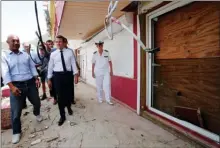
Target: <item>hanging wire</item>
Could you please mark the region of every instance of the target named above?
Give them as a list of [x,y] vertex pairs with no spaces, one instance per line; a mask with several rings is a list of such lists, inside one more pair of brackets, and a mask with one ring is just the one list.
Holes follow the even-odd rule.
[[[35,12],[37,24],[38,32],[37,31],[35,32],[37,37],[38,37],[37,49],[37,53],[38,57],[39,58],[41,62],[39,63],[38,63],[34,60],[32,56],[30,56],[32,60],[35,64],[42,64],[44,60],[44,58],[49,58],[49,52],[47,52],[46,48],[43,41],[40,27],[39,22],[38,14],[37,3],[38,2],[34,1],[35,7]],[[42,48],[44,52],[45,53],[43,57],[40,56],[39,48]]]

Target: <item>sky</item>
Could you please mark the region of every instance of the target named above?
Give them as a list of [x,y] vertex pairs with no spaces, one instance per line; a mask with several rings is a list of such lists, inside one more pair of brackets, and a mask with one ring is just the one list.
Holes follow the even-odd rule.
[[[2,1],[1,22],[2,31],[1,34],[1,41],[4,42],[6,41],[7,37],[9,34],[13,34],[17,35],[20,39],[21,42],[24,42],[32,40],[36,38],[35,30],[36,32],[37,30],[37,25],[36,18],[35,14],[34,1]],[[47,33],[47,29],[46,22],[43,9],[43,2],[41,1],[37,1],[38,10],[38,14],[41,31],[42,35],[46,33]]]

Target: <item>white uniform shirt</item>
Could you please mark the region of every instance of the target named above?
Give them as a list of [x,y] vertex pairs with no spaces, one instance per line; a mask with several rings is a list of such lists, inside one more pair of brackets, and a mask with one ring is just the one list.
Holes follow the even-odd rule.
[[[61,57],[61,53],[59,49],[57,49],[57,50],[51,53],[49,62],[48,67],[48,79],[51,79],[53,74],[53,72],[62,72],[64,71],[63,68]],[[77,70],[75,56],[73,55],[73,51],[72,51],[69,49],[64,48],[63,50],[63,54],[66,67],[67,71],[73,71],[73,75],[77,74],[78,72],[78,68]]]
[[108,72],[109,72],[109,61],[111,61],[111,58],[109,52],[107,50],[103,50],[103,51],[102,55],[98,54],[100,53],[96,51],[93,53],[92,62],[94,65],[95,63],[94,71],[96,75],[102,75]]

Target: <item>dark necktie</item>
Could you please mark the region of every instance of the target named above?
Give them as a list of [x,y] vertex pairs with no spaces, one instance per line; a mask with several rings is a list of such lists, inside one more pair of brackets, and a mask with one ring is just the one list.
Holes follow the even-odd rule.
[[60,53],[61,51],[61,56],[62,64],[64,72],[66,72],[67,71],[64,59],[63,52],[61,49]]

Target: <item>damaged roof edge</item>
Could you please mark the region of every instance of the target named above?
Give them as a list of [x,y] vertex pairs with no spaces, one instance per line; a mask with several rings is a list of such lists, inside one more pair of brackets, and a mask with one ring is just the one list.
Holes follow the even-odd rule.
[[[120,11],[129,12],[133,12],[137,11],[138,6],[139,2],[140,1],[133,1],[130,3]],[[91,40],[101,32],[106,29],[105,28],[104,26],[101,30],[95,33],[91,36],[84,40],[85,41],[80,44],[83,44],[90,41]]]
[[136,12],[138,8],[138,3],[139,5],[140,1],[132,1],[132,2],[122,9],[121,11],[128,12]]

